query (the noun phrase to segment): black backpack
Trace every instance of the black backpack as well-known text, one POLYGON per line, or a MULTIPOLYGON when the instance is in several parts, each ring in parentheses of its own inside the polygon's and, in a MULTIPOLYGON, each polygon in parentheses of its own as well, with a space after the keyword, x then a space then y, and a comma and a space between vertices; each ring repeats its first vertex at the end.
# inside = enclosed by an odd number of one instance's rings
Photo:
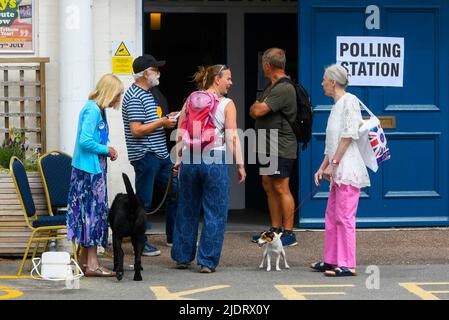
POLYGON ((273 87, 280 83, 287 82, 293 85, 295 89, 296 93, 297 105, 297 117, 294 119, 289 119, 285 114, 281 112, 281 113, 291 126, 294 133, 298 142, 302 144, 302 150, 306 149, 308 142, 310 142, 312 134, 313 114, 313 109, 310 96, 303 86, 301 84, 297 84, 287 77, 283 77, 275 83, 273 87))

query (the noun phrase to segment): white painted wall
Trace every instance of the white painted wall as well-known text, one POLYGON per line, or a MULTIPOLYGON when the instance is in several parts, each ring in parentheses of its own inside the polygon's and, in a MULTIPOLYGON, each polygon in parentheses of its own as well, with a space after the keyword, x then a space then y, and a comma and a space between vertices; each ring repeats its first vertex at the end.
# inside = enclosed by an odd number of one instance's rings
MULTIPOLYGON (((97 2, 96 0, 94 8, 95 26, 95 66, 96 78, 98 78, 103 74, 111 71, 112 44, 114 42, 126 41, 132 45, 128 49, 133 56, 136 57, 141 54, 142 29, 140 0, 127 1, 125 6, 124 1, 116 0, 101 0, 97 2), (107 6, 109 10, 102 10, 107 6)), ((134 173, 133 168, 128 160, 127 155, 121 111, 109 109, 108 114, 110 129, 110 144, 118 150, 119 158, 113 162, 109 162, 108 186, 110 204, 117 193, 125 191, 121 173, 125 171, 133 182, 134 180, 134 173)), ((125 86, 125 90, 135 81, 130 74, 129 76, 119 76, 125 86)))
POLYGON ((46 84, 47 88, 46 95, 46 109, 47 113, 46 124, 46 130, 47 150, 59 149, 59 134, 60 130, 59 115, 59 19, 55 18, 59 16, 59 1, 55 0, 40 0, 36 9, 36 20, 35 24, 36 30, 35 44, 36 52, 35 56, 42 57, 49 57, 50 61, 46 65, 46 84))

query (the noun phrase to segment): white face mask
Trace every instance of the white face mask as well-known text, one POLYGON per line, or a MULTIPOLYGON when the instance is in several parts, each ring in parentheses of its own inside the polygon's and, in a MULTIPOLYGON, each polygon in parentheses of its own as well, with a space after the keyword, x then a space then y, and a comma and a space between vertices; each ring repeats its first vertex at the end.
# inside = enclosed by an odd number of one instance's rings
POLYGON ((160 82, 159 81, 160 76, 159 74, 155 76, 148 76, 147 81, 149 86, 154 87, 158 86, 160 82))

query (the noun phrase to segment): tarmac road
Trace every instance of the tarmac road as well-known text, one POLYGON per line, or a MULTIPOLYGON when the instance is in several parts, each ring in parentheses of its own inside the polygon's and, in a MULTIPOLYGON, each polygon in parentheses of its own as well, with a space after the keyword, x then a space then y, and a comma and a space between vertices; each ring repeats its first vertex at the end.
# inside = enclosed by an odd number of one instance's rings
MULTIPOLYGON (((16 278, 14 275, 19 264, 19 259, 0 259, 0 299, 35 300, 163 300, 190 299, 227 301, 240 300, 250 300, 261 307, 271 300, 429 300, 434 299, 449 300, 449 234, 446 228, 430 229, 392 230, 374 230, 358 231, 358 277, 330 278, 311 270, 307 265, 321 258, 324 232, 318 231, 296 231, 299 246, 286 248, 287 260, 291 268, 287 270, 267 272, 258 268, 262 255, 262 249, 249 241, 251 233, 226 233, 220 266, 214 274, 200 274, 195 264, 188 270, 176 270, 170 256, 170 248, 165 246, 165 237, 161 235, 150 235, 151 243, 161 249, 162 253, 159 257, 143 257, 143 282, 132 282, 133 272, 130 267, 125 272, 124 278, 120 283, 114 278, 82 278, 79 290, 66 290, 63 283, 56 283, 25 278, 16 278)), ((125 243, 126 264, 131 264, 133 260, 130 244, 125 243)), ((109 249, 100 260, 107 267, 113 266, 109 249)), ((171 310, 179 313, 181 309, 171 310)))

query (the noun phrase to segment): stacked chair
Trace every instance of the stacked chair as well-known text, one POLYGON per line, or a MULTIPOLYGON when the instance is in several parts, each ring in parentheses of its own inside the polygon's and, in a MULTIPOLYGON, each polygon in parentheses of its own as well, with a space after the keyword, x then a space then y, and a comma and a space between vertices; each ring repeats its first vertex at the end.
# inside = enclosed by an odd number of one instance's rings
MULTIPOLYGON (((17 194, 23 210, 26 226, 30 229, 31 233, 17 275, 21 275, 29 253, 32 244, 35 243, 29 266, 29 270, 31 270, 32 260, 35 257, 41 242, 45 242, 43 250, 46 251, 48 246, 49 241, 54 241, 62 239, 67 239, 66 215, 64 210, 67 206, 68 192, 70 183, 71 165, 71 157, 59 151, 53 151, 43 155, 39 158, 38 165, 41 175, 47 202, 48 214, 42 215, 38 215, 33 198, 28 178, 23 163, 17 157, 13 156, 10 161, 10 170, 16 189, 17 194)), ((76 246, 74 242, 72 244, 75 261, 77 260, 76 253, 76 246)))

